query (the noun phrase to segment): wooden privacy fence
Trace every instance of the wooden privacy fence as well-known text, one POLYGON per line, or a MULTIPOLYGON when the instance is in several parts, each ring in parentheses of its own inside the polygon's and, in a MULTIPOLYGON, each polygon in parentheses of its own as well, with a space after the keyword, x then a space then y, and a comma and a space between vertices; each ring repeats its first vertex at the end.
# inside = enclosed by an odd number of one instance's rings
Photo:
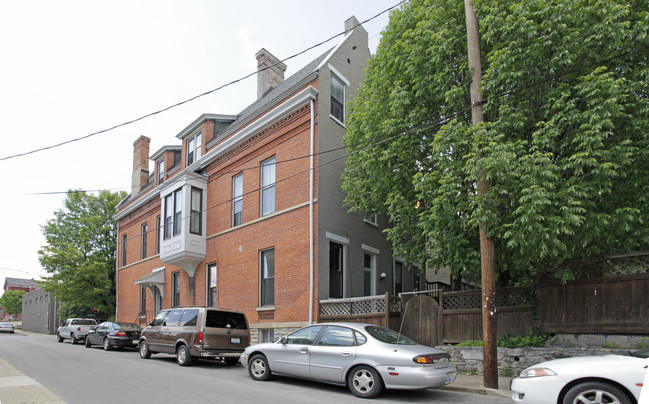
POLYGON ((387 292, 385 295, 325 300, 319 302, 318 322, 333 322, 337 321, 346 322, 360 322, 374 324, 389 328, 398 330, 400 325, 401 301, 400 297, 390 296, 387 292))

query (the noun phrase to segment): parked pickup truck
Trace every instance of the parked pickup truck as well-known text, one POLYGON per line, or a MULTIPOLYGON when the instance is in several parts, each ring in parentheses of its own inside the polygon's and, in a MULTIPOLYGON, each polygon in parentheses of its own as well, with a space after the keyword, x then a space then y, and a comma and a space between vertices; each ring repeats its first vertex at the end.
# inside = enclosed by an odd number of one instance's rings
POLYGON ((84 340, 86 335, 90 328, 97 325, 96 320, 84 318, 68 318, 57 330, 57 341, 62 343, 64 339, 71 339, 72 344, 76 344, 80 341, 84 340))

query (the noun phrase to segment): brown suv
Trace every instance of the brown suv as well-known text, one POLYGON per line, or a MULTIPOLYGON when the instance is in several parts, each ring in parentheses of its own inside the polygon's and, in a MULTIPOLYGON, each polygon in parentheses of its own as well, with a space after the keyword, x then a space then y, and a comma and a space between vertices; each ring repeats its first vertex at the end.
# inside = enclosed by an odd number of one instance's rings
POLYGON ((140 358, 149 359, 152 353, 165 353, 176 354, 178 365, 187 366, 191 364, 192 360, 200 358, 222 359, 229 364, 236 364, 244 350, 250 343, 250 337, 247 320, 245 314, 237 311, 226 310, 202 307, 181 307, 163 310, 148 325, 142 332, 139 344, 140 358))

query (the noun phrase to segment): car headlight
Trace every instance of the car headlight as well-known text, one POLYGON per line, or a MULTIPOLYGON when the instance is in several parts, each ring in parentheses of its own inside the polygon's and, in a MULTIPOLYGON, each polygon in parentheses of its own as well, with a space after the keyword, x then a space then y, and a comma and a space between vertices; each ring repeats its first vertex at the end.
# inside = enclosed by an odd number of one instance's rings
POLYGON ((556 375, 556 373, 549 369, 545 368, 529 368, 522 371, 519 376, 521 378, 526 378, 544 376, 551 376, 556 375))

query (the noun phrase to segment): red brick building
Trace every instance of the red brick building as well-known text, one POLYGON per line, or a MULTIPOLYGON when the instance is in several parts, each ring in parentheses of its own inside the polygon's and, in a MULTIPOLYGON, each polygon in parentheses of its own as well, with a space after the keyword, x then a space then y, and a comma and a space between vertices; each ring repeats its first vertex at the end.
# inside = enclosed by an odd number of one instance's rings
POLYGON ((149 321, 159 309, 184 305, 205 305, 245 311, 251 324, 253 340, 272 340, 273 336, 317 320, 318 302, 325 299, 394 293, 412 289, 419 276, 415 271, 408 271, 392 251, 382 232, 387 224, 381 216, 346 213, 340 181, 345 162, 341 139, 344 134, 346 106, 364 78, 364 69, 370 56, 365 29, 353 17, 345 22, 346 34, 337 46, 314 60, 292 76, 284 80, 285 65, 264 49, 258 51, 258 99, 237 115, 203 114, 178 134, 182 146, 166 146, 149 156, 149 139, 141 136, 134 144, 133 185, 131 195, 121 202, 115 217, 119 225, 117 315, 120 321, 149 321), (149 173, 149 160, 153 161, 154 169, 149 173))
MULTIPOLYGON (((20 290, 24 291, 28 293, 34 291, 36 287, 33 279, 29 279, 6 277, 3 289, 5 292, 9 290, 20 290)), ((10 320, 21 321, 23 316, 20 314, 12 315, 5 313, 3 309, 1 313, 3 320, 10 320)))

